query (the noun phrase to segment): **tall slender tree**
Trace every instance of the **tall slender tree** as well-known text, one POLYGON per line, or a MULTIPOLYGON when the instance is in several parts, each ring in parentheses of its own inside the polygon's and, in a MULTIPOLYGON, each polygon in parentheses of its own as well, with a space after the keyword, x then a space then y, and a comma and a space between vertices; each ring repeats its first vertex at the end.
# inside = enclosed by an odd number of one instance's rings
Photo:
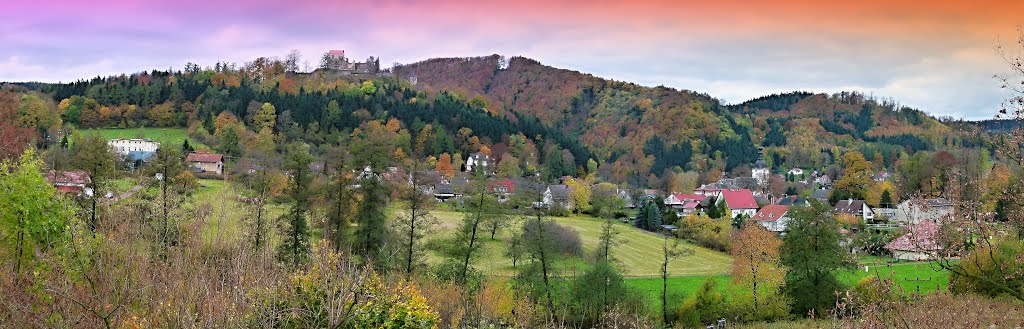
POLYGON ((313 162, 313 158, 309 153, 309 146, 303 143, 295 143, 288 147, 289 152, 286 156, 285 169, 289 171, 290 177, 287 195, 291 205, 288 211, 282 216, 284 232, 283 233, 284 239, 279 247, 279 257, 294 268, 298 268, 307 258, 310 248, 310 233, 306 216, 310 208, 310 191, 309 186, 312 176, 308 165, 313 162))
POLYGON ((86 201, 90 209, 89 213, 90 217, 89 228, 95 231, 98 224, 97 220, 97 209, 99 202, 100 190, 106 188, 109 179, 114 171, 114 154, 107 143, 107 141, 98 135, 94 134, 85 136, 75 143, 73 151, 73 165, 89 174, 90 179, 87 185, 92 192, 92 196, 87 196, 86 201))

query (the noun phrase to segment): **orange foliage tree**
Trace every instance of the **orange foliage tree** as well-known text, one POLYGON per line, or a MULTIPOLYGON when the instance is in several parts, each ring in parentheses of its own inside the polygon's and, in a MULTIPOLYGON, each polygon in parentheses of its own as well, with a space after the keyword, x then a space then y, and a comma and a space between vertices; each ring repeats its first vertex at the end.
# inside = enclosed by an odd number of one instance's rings
POLYGON ((436 165, 436 170, 446 177, 452 177, 454 174, 454 169, 451 162, 452 158, 448 153, 442 153, 439 158, 436 165))
POLYGON ((785 275, 785 270, 781 263, 779 250, 783 242, 773 234, 760 225, 751 223, 744 226, 744 228, 736 233, 731 251, 733 257, 732 272, 734 282, 750 287, 753 294, 753 300, 754 314, 758 314, 759 303, 758 299, 759 289, 767 288, 774 292, 782 283, 785 275))

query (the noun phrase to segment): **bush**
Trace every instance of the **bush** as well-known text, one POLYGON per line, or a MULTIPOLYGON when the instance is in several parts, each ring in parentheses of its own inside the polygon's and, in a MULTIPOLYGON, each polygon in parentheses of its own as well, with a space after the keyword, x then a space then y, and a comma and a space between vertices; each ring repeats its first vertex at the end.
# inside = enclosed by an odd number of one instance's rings
POLYGON ((1011 295, 1008 290, 1021 294, 1024 289, 1024 259, 1019 255, 1024 255, 1024 241, 1010 239, 995 241, 992 246, 980 246, 958 263, 951 266, 959 267, 950 273, 950 291, 956 293, 964 293, 971 292, 993 297, 1011 295))
POLYGON ((736 295, 731 296, 726 309, 726 318, 745 322, 773 322, 788 319, 790 310, 789 301, 780 291, 775 291, 768 293, 762 290, 758 297, 758 307, 756 313, 753 304, 753 296, 752 292, 746 292, 736 295))
POLYGON ((641 310, 636 308, 643 303, 638 295, 628 290, 622 275, 611 263, 600 261, 586 271, 577 281, 574 286, 569 307, 573 310, 572 314, 576 316, 572 321, 586 327, 594 326, 598 324, 605 310, 616 307, 622 312, 639 314, 641 310))
POLYGON ((704 324, 708 324, 716 321, 724 315, 725 308, 725 304, 723 296, 716 288, 716 283, 712 278, 708 278, 697 292, 683 303, 677 311, 677 320, 686 327, 690 328, 695 327, 700 327, 704 324))
POLYGON ((727 219, 720 219, 716 220, 703 216, 692 215, 679 220, 677 235, 680 238, 687 239, 703 247, 721 251, 728 251, 731 243, 730 235, 732 230, 731 220, 727 219))

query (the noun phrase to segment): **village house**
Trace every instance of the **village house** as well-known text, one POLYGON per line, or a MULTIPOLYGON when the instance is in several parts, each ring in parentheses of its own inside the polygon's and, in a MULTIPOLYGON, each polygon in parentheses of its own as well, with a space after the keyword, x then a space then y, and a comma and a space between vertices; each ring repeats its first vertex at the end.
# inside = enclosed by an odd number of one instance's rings
POLYGON ((916 225, 923 222, 928 221, 940 224, 954 214, 953 204, 944 198, 933 198, 931 199, 914 199, 901 202, 897 207, 893 219, 898 222, 904 225, 916 225))
POLYGON ((223 174, 223 155, 210 153, 189 153, 186 158, 186 161, 192 170, 198 173, 202 173, 219 175, 223 174))
POLYGON ((438 202, 446 202, 453 199, 456 200, 460 199, 462 195, 461 193, 457 193, 450 183, 446 182, 440 182, 435 184, 433 188, 433 194, 435 198, 438 202))
POLYGON ((755 163, 751 171, 751 178, 756 179, 758 185, 763 186, 767 184, 770 175, 770 171, 763 157, 759 157, 755 163))
POLYGON ((891 252, 894 258, 900 260, 905 260, 918 261, 935 259, 942 247, 937 240, 940 230, 940 225, 930 221, 924 221, 910 227, 910 232, 892 241, 883 247, 891 252))
POLYGON ((155 153, 160 146, 160 143, 154 141, 149 139, 144 139, 136 138, 134 139, 114 139, 108 140, 108 145, 119 155, 123 157, 128 155, 131 152, 146 152, 155 153))
POLYGON ((862 220, 862 221, 866 223, 875 219, 875 215, 870 206, 868 206, 864 200, 858 200, 849 199, 845 200, 841 200, 837 202, 833 210, 836 215, 845 214, 851 215, 862 220))
POLYGON ((57 171, 51 170, 46 174, 46 179, 51 185, 55 187, 58 192, 69 193, 77 195, 83 195, 88 197, 92 196, 94 191, 86 185, 91 184, 91 179, 87 172, 81 171, 57 171))
POLYGON ((683 217, 703 211, 707 205, 707 196, 700 194, 687 194, 671 193, 664 201, 665 205, 671 207, 676 210, 677 216, 683 217))
POLYGON ((767 205, 759 210, 752 218, 754 220, 759 224, 763 226, 768 230, 775 233, 780 233, 784 231, 790 219, 787 215, 789 207, 784 205, 767 205))
POLYGON ((752 193, 749 189, 729 189, 720 191, 721 196, 717 202, 719 203, 724 202, 726 206, 731 212, 731 218, 736 218, 740 216, 745 216, 749 218, 753 217, 758 212, 758 205, 752 193))
POLYGON ((488 173, 490 171, 492 160, 490 156, 482 153, 471 153, 465 163, 465 168, 466 172, 473 172, 474 169, 478 168, 484 172, 484 173, 488 173))
POLYGON ((569 188, 565 185, 548 185, 546 189, 543 193, 542 204, 549 208, 556 206, 568 210, 572 209, 571 199, 569 193, 569 188))
POLYGON ((624 189, 619 189, 617 193, 617 197, 623 201, 624 208, 632 209, 636 207, 636 206, 632 196, 628 190, 624 189))
POLYGON ((804 175, 804 171, 800 168, 793 168, 787 172, 787 174, 798 178, 803 176, 804 175))
POLYGON ((495 195, 499 202, 507 202, 510 198, 515 192, 515 184, 512 180, 506 179, 502 179, 488 182, 487 187, 488 191, 495 195))
POLYGON ((873 181, 882 182, 888 180, 890 180, 892 176, 889 172, 883 171, 881 171, 872 176, 873 181))

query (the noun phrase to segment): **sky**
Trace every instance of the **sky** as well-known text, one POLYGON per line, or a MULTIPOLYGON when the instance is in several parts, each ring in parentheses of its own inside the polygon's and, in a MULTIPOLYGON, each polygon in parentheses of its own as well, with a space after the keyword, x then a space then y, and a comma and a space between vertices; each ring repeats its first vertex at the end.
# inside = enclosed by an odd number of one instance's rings
POLYGON ((261 56, 283 56, 297 48, 314 67, 320 55, 330 49, 344 49, 349 58, 379 57, 383 67, 438 57, 483 56, 493 54, 530 57, 547 65, 650 86, 660 85, 703 92, 732 104, 768 94, 800 90, 830 93, 852 89, 939 115, 970 119, 992 119, 1007 95, 993 75, 1011 73, 996 47, 1002 43, 1012 54, 1020 50, 1018 25, 1024 24, 1024 1, 990 0, 958 1, 935 0, 923 1, 861 0, 857 1, 763 0, 758 1, 536 0, 504 1, 474 0, 271 1, 165 0, 111 0, 105 1, 13 0, 0 11, 0 81, 66 82, 84 78, 169 68, 180 69, 189 61, 208 67, 219 61, 241 64, 261 56))

